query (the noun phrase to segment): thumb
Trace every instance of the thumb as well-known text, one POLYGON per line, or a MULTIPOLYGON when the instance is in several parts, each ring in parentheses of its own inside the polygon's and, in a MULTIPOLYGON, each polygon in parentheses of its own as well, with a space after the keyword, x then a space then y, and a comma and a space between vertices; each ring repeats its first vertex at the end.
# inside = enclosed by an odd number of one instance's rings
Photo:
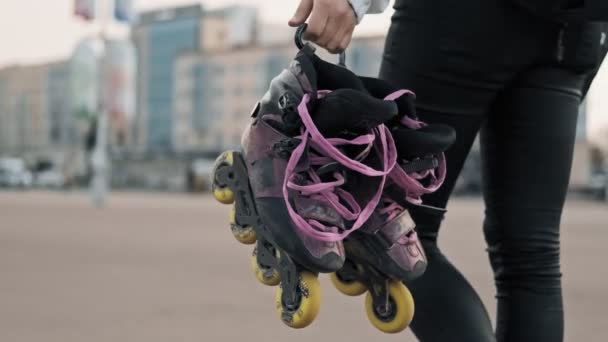
POLYGON ((293 17, 289 21, 289 26, 295 27, 305 23, 313 9, 313 0, 301 0, 299 5, 293 17))

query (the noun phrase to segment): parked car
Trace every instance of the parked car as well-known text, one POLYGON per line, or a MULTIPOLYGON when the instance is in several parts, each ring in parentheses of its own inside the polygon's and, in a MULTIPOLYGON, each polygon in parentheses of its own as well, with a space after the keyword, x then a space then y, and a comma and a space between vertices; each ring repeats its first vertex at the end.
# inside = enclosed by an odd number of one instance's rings
POLYGON ((58 189, 62 188, 66 186, 66 181, 65 177, 63 173, 57 170, 49 169, 44 171, 38 172, 35 177, 35 184, 37 187, 46 188, 58 189))
POLYGON ((187 173, 187 185, 189 191, 198 192, 209 191, 211 187, 211 177, 213 166, 215 161, 211 159, 195 159, 189 166, 187 173))
POLYGON ((31 172, 27 168, 25 163, 22 159, 16 158, 0 158, 0 187, 19 188, 26 188, 32 186, 32 176, 31 172))
POLYGON ((608 170, 603 172, 597 172, 591 175, 590 180, 590 186, 591 190, 595 196, 601 200, 608 201, 608 170))

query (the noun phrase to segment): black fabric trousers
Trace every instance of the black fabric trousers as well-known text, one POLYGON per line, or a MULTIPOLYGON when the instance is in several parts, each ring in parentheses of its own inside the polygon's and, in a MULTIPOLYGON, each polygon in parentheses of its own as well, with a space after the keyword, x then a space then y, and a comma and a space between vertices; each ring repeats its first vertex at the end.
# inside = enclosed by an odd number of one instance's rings
POLYGON ((444 186, 436 193, 424 198, 426 204, 445 208, 453 188, 476 136, 480 132, 485 210, 484 232, 490 261, 494 274, 498 304, 496 328, 494 332, 487 311, 475 291, 453 264, 442 254, 437 245, 437 237, 443 215, 422 210, 412 212, 429 259, 429 267, 422 277, 409 284, 417 304, 412 330, 421 341, 450 341, 551 342, 563 340, 564 321, 560 265, 560 221, 570 175, 578 112, 587 75, 575 72, 555 62, 560 26, 542 21, 502 0, 397 0, 386 44, 380 77, 416 92, 418 114, 424 122, 449 124, 457 130, 457 142, 447 153, 448 176, 444 186))

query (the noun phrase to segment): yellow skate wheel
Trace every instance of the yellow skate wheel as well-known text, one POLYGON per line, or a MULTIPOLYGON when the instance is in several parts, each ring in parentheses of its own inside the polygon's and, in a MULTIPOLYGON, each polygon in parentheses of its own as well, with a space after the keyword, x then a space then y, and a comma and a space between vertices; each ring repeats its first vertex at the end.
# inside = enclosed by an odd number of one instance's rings
POLYGON ((305 272, 300 273, 299 289, 300 299, 299 305, 293 308, 289 308, 284 305, 282 301, 282 294, 283 290, 280 286, 276 293, 276 309, 282 321, 289 327, 297 329, 304 328, 312 323, 319 313, 322 299, 322 293, 320 283, 316 274, 305 272))
POLYGON ((280 282, 280 275, 278 271, 274 269, 270 268, 266 268, 260 267, 259 263, 258 263, 256 255, 254 251, 254 255, 252 257, 252 268, 256 277, 258 281, 265 285, 270 286, 277 286, 280 282))
POLYGON ((341 279, 337 273, 331 273, 330 278, 335 288, 340 292, 348 296, 357 296, 361 295, 367 291, 367 286, 361 282, 357 281, 346 281, 341 279))
MULTIPOLYGON (((226 204, 230 204, 234 203, 234 195, 233 191, 229 188, 224 186, 220 186, 214 181, 212 185, 213 194, 216 200, 221 203, 226 204)), ((222 167, 231 167, 234 162, 233 151, 226 151, 220 155, 215 162, 214 173, 222 167)))
POLYGON ((367 316, 370 322, 379 330, 386 333, 399 333, 408 327, 413 318, 415 308, 413 298, 410 292, 401 282, 391 281, 388 284, 388 293, 389 291, 388 305, 384 304, 386 311, 381 313, 377 305, 374 305, 372 295, 368 292, 365 303, 367 316))
POLYGON ((214 198, 219 202, 223 204, 230 204, 234 203, 234 193, 230 189, 226 187, 227 188, 219 188, 214 190, 213 193, 214 198))
POLYGON ((250 226, 242 227, 236 223, 236 210, 234 204, 230 212, 229 220, 232 232, 236 240, 244 244, 249 245, 253 244, 257 241, 257 237, 254 229, 250 226))

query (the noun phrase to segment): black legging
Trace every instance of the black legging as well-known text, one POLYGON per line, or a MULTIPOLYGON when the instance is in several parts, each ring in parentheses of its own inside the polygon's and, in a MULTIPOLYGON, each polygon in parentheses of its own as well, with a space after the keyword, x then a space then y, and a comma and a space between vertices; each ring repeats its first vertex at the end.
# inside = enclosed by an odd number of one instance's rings
POLYGON ((449 124, 457 130, 457 143, 447 152, 448 178, 440 191, 423 199, 427 204, 445 208, 465 160, 477 134, 481 130, 481 147, 483 171, 483 191, 486 208, 484 230, 497 290, 498 308, 496 328, 494 333, 487 311, 473 288, 437 248, 437 235, 443 215, 419 210, 412 212, 429 259, 428 271, 421 278, 409 284, 417 303, 416 316, 412 325, 413 331, 422 342, 481 341, 548 342, 563 341, 563 311, 561 287, 559 227, 570 174, 578 111, 584 77, 553 62, 557 46, 558 27, 533 17, 511 6, 504 0, 397 0, 381 69, 381 77, 417 93, 418 114, 424 122, 449 124))

